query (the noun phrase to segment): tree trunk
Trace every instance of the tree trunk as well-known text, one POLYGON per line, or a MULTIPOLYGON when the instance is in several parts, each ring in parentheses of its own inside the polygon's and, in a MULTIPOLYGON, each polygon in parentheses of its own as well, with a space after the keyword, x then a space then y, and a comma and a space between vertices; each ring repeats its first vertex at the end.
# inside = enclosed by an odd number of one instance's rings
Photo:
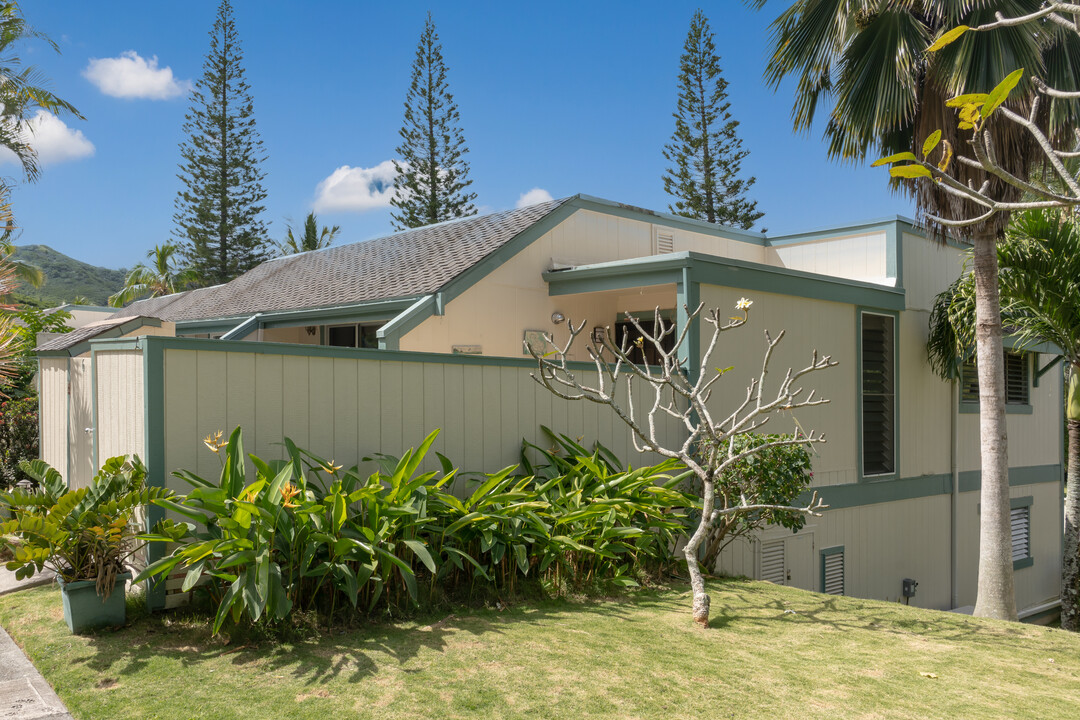
POLYGON ((976 340, 980 406, 981 481, 980 502, 980 547, 977 595, 974 616, 1018 620, 1015 603, 1012 558, 1008 462, 1004 383, 1004 364, 995 235, 978 235, 974 242, 974 271, 976 286, 976 340))
POLYGON ((1070 369, 1067 403, 1068 451, 1068 466, 1065 505, 1065 528, 1061 594, 1061 629, 1080 632, 1080 365, 1074 363, 1070 369))
POLYGON ((711 598, 706 594, 704 580, 698 563, 698 549, 706 536, 710 525, 715 502, 715 488, 711 479, 703 479, 702 484, 703 507, 698 527, 688 541, 684 548, 684 552, 690 576, 693 594, 693 620, 704 627, 708 626, 711 598))

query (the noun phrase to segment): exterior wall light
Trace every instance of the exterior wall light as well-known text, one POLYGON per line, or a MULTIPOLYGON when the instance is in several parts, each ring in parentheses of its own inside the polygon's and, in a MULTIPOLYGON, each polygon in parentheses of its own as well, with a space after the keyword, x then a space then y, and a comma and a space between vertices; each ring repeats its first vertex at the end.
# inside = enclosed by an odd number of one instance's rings
POLYGON ((552 323, 558 325, 565 321, 566 318, 562 312, 556 311, 552 313, 551 318, 552 323))

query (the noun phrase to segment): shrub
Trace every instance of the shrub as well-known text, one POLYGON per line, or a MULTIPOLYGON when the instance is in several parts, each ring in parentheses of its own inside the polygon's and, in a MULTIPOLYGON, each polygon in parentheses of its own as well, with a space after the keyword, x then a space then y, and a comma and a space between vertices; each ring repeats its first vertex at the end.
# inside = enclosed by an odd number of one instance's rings
POLYGON ((10 399, 0 402, 0 490, 12 487, 15 483, 29 477, 19 467, 20 462, 37 458, 39 452, 38 402, 36 396, 20 399, 10 399))
POLYGON ((401 458, 378 456, 380 469, 363 479, 355 467, 345 470, 285 440, 288 460, 268 462, 251 455, 257 477, 247 479, 240 428, 226 442, 207 437, 207 445, 222 458, 222 470, 216 482, 185 472, 174 473, 194 487, 186 496, 157 500, 157 504, 195 522, 163 521, 145 540, 176 543, 170 555, 151 564, 136 580, 166 577, 178 570, 185 572, 182 591, 205 583, 217 607, 212 631, 218 632, 228 620, 275 623, 300 610, 323 615, 331 624, 338 608, 349 606, 360 612, 400 612, 438 593, 451 593, 480 584, 497 592, 513 592, 520 577, 545 578, 558 587, 599 581, 632 586, 639 571, 657 569, 667 562, 693 499, 676 488, 683 481, 674 462, 623 472, 607 451, 589 453, 566 438, 560 439, 572 456, 564 459, 540 449, 548 464, 527 467, 529 475, 515 475, 516 466, 478 479, 467 498, 458 498, 447 489, 457 473, 444 457, 441 471, 419 472, 438 431, 401 458))

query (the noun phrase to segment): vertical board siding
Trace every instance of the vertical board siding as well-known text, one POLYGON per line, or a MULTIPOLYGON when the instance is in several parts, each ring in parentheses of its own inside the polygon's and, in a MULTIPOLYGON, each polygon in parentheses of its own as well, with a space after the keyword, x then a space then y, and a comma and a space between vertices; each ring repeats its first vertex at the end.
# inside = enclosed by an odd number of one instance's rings
POLYGON ((143 358, 140 350, 100 352, 96 354, 96 407, 97 461, 99 465, 111 457, 132 454, 145 458, 144 441, 144 391, 143 358))
POLYGON ((39 416, 41 420, 40 435, 40 458, 63 474, 66 473, 67 458, 68 388, 68 360, 64 358, 41 358, 40 363, 40 385, 39 416))
POLYGON ((69 396, 67 441, 69 450, 68 474, 66 478, 69 486, 74 489, 88 486, 95 473, 92 455, 93 437, 86 429, 94 426, 92 410, 93 397, 92 390, 92 359, 86 356, 71 358, 69 374, 70 392, 69 396))
MULTIPOLYGON (((227 435, 237 424, 243 426, 245 451, 267 458, 283 458, 282 437, 288 436, 304 449, 348 467, 377 452, 396 455, 420 444, 432 430, 441 430, 435 447, 465 472, 493 472, 519 463, 522 438, 547 448, 550 444, 539 429, 542 424, 590 444, 600 438, 623 462, 637 466, 657 459, 636 453, 628 431, 610 410, 582 401, 566 401, 555 397, 530 377, 531 368, 474 362, 464 364, 379 358, 378 353, 366 351, 353 358, 327 358, 209 350, 177 350, 166 348, 164 352, 165 380, 165 451, 167 475, 178 469, 191 469, 204 476, 216 476, 220 463, 202 444, 202 437, 221 429, 227 435)), ((673 422, 661 426, 668 442, 681 436, 673 422)), ((185 490, 178 480, 169 479, 172 488, 185 490)), ((439 467, 432 456, 427 467, 439 467)))

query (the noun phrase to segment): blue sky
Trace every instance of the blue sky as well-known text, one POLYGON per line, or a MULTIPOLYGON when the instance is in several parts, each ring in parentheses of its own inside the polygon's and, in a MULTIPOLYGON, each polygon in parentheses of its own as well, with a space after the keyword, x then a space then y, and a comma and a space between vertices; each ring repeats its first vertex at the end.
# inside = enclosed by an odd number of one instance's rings
MULTIPOLYGON (((667 2, 399 2, 234 0, 259 130, 266 149, 266 216, 273 239, 283 237, 287 217, 298 223, 316 206, 322 223, 343 226, 339 242, 359 241, 391 231, 390 214, 363 187, 394 155, 412 58, 427 10, 436 22, 465 133, 478 205, 485 211, 513 208, 534 187, 558 197, 581 192, 662 211, 669 205, 660 180, 665 164, 661 149, 672 133, 678 60, 695 3, 667 2)), ((29 21, 60 44, 60 56, 39 42, 23 45, 20 54, 50 77, 50 89, 77 106, 87 120, 62 117, 63 126, 45 119, 37 137, 49 147, 39 182, 18 187, 13 196, 23 244, 46 244, 81 260, 110 267, 130 266, 170 236, 187 88, 200 75, 217 1, 193 0, 182 3, 54 0, 22 3, 29 21)), ((736 0, 703 6, 711 21, 744 146, 750 153, 743 169, 758 178, 750 194, 766 213, 761 223, 771 235, 913 211, 908 199, 889 193, 885 171, 828 161, 819 128, 797 136, 791 130, 792 85, 773 93, 762 81, 768 45, 768 23, 784 5, 776 1, 755 13, 736 0)), ((17 168, 8 162, 0 172, 14 178, 17 168)))

